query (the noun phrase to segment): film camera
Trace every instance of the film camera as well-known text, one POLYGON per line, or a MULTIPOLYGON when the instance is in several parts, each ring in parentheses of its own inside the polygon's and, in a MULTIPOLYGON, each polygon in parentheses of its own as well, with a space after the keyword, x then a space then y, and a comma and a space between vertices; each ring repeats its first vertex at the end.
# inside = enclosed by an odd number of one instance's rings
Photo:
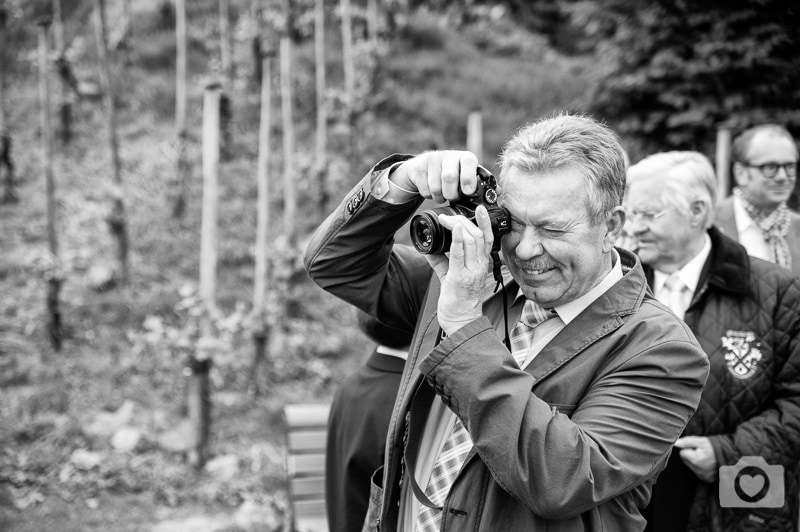
POLYGON ((462 194, 458 200, 450 202, 447 206, 423 211, 412 218, 410 226, 411 240, 416 249, 423 254, 440 254, 450 250, 451 242, 451 232, 439 223, 438 214, 455 215, 462 215, 477 225, 474 212, 479 205, 484 205, 488 212, 494 237, 493 251, 499 250, 501 237, 510 230, 510 222, 508 212, 497 204, 496 178, 482 166, 478 166, 478 182, 475 193, 470 195, 462 194))

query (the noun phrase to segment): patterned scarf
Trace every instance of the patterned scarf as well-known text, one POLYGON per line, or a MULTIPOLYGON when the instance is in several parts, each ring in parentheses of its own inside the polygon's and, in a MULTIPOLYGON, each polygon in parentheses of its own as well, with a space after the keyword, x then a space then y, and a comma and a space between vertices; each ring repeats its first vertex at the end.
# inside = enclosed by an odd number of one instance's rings
POLYGON ((771 261, 787 269, 792 269, 792 259, 790 249, 786 239, 788 233, 790 221, 790 214, 786 202, 781 202, 773 212, 766 214, 745 199, 740 187, 736 187, 733 192, 739 198, 748 214, 756 223, 761 230, 770 251, 771 261))

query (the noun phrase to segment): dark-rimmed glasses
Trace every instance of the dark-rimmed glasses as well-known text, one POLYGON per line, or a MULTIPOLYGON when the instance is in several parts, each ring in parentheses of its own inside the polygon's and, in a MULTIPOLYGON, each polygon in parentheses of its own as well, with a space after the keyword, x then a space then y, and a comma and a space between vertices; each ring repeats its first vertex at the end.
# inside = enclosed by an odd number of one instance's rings
POLYGON ((745 166, 758 169, 763 176, 768 179, 774 178, 778 173, 782 167, 788 177, 796 177, 797 171, 797 162, 791 162, 782 164, 778 163, 770 163, 772 162, 756 165, 746 163, 745 166))

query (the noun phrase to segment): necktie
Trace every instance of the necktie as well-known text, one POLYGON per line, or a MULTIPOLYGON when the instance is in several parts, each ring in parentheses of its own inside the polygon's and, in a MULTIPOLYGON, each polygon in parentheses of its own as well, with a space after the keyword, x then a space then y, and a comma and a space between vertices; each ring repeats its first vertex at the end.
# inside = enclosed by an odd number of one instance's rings
MULTIPOLYGON (((468 432, 459 418, 456 418, 454 426, 434 464, 425 492, 429 499, 437 506, 441 506, 448 493, 472 446, 472 441, 468 432)), ((518 365, 522 366, 532 343, 534 328, 539 324, 549 318, 555 316, 554 312, 545 310, 530 300, 526 300, 519 321, 512 331, 510 337, 512 349, 512 354, 518 365)), ((421 504, 415 532, 434 532, 439 529, 441 518, 441 511, 421 504)))
POLYGON ((556 315, 554 310, 546 310, 531 300, 526 300, 519 320, 510 335, 512 355, 519 366, 522 367, 532 343, 535 328, 544 321, 556 315))
POLYGON ((665 287, 667 290, 666 301, 661 301, 666 304, 679 318, 683 319, 687 307, 688 307, 690 294, 688 286, 683 282, 676 271, 668 276, 665 282, 665 287))

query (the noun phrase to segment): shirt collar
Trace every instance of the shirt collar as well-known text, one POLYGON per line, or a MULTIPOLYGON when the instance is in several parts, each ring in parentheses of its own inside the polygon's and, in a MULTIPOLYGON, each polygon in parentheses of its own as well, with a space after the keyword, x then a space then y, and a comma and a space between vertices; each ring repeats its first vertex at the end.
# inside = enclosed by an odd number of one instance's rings
MULTIPOLYGON (((696 291, 703 268, 711 250, 711 240, 708 233, 704 233, 704 243, 699 253, 688 262, 676 272, 683 283, 689 288, 692 293, 696 291)), ((655 292, 659 292, 663 287, 670 274, 665 273, 658 270, 654 270, 653 288, 655 292)))
POLYGON ((734 220, 736 225, 737 233, 741 234, 751 227, 757 228, 760 232, 760 229, 757 224, 746 211, 742 202, 741 198, 734 194, 732 197, 734 213, 734 220))
MULTIPOLYGON (((607 291, 623 277, 621 262, 620 256, 616 250, 612 248, 612 258, 613 264, 612 268, 609 272, 601 281, 585 294, 576 299, 553 308, 558 316, 566 326, 572 321, 592 303, 607 291)), ((518 296, 524 297, 520 289, 518 296)))

